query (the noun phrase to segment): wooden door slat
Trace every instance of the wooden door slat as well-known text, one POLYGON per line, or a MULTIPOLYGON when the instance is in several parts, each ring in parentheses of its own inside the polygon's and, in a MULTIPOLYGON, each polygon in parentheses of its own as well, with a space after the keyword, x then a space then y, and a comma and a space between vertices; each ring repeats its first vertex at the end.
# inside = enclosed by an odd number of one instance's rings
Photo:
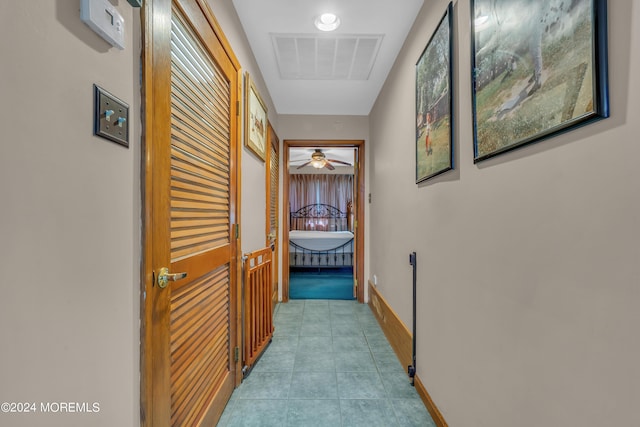
MULTIPOLYGON (((224 142, 228 137, 227 123, 211 122, 214 119, 204 116, 193 117, 193 113, 197 110, 197 106, 193 106, 185 104, 183 99, 176 95, 172 99, 172 125, 173 131, 177 134, 181 134, 192 142, 198 144, 201 137, 205 139, 211 144, 203 151, 224 153, 226 149, 224 142)), ((206 147, 200 147, 201 149, 206 147)))
MULTIPOLYGON (((233 203, 231 168, 232 162, 232 89, 222 70, 211 58, 211 53, 203 43, 207 38, 196 36, 189 20, 183 16, 180 8, 174 6, 172 19, 171 92, 171 170, 169 243, 173 269, 187 268, 191 273, 206 271, 208 264, 221 263, 218 269, 201 277, 195 277, 172 284, 170 333, 172 418, 173 425, 194 425, 202 419, 223 382, 229 380, 230 368, 230 325, 232 321, 230 285, 231 272, 230 265, 231 210, 233 203)), ((173 0, 181 3, 190 0, 173 0)))

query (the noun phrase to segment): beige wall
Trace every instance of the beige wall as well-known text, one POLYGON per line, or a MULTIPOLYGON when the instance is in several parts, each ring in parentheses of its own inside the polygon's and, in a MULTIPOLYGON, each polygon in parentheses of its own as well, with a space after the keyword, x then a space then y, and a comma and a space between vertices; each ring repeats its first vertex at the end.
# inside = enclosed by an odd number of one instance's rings
POLYGON ((492 427, 640 425, 637 403, 640 399, 640 341, 638 337, 640 289, 640 200, 639 135, 640 91, 640 0, 609 0, 609 53, 611 118, 475 165, 472 161, 469 2, 454 2, 456 120, 456 170, 418 186, 414 182, 415 64, 446 7, 446 0, 426 3, 370 116, 371 130, 371 253, 370 274, 376 274, 381 292, 407 325, 411 325, 411 270, 408 264, 408 253, 418 252, 418 373, 450 426, 488 426, 492 427))
POLYGON ((100 412, 91 414, 0 414, 0 426, 126 426, 139 424, 139 349, 140 171, 139 12, 123 0, 116 6, 126 20, 126 49, 121 51, 110 46, 79 20, 79 1, 59 0, 27 2, 0 1, 0 221, 0 343, 0 402, 35 402, 39 413, 41 402, 98 402, 100 412), (92 135, 93 86, 94 82, 130 104, 130 149, 92 135))
MULTIPOLYGON (((0 307, 0 335, 3 341, 0 356, 0 402, 99 402, 100 412, 91 414, 58 414, 0 415, 0 425, 24 426, 115 426, 139 425, 140 183, 140 62, 140 13, 123 0, 113 2, 126 19, 127 47, 123 52, 111 47, 79 20, 79 2, 60 0, 53 2, 0 2, 0 53, 2 57, 0 93, 6 102, 0 106, 1 143, 0 156, 1 235, 0 266, 2 273, 0 307), (131 145, 128 149, 92 135, 93 82, 101 86, 130 104, 131 145)), ((264 246, 265 206, 264 163, 244 148, 242 158, 242 251, 250 251, 264 246)), ((239 24, 230 0, 212 3, 212 9, 244 70, 250 72, 269 110, 269 120, 277 127, 277 115, 239 24)))
MULTIPOLYGON (((638 323, 640 210, 637 133, 639 108, 637 79, 640 69, 640 2, 610 0, 611 118, 478 165, 471 163, 470 82, 466 72, 457 72, 457 169, 418 188, 413 177, 414 64, 438 21, 446 3, 440 0, 425 6, 370 117, 277 116, 229 0, 211 5, 239 60, 256 81, 280 139, 365 139, 367 156, 367 193, 372 188, 372 204, 367 206, 367 267, 405 324, 411 325, 410 271, 407 254, 417 250, 419 266, 418 372, 451 426, 640 425, 640 417, 633 407, 640 397, 638 323)), ((139 12, 123 0, 114 1, 128 24, 127 47, 123 52, 111 47, 80 21, 77 1, 60 0, 41 2, 0 2, 0 131, 0 272, 0 340, 0 402, 99 402, 101 412, 90 414, 0 414, 0 424, 16 426, 122 426, 139 424, 139 301, 140 221, 139 12), (130 104, 131 145, 128 149, 92 135, 92 83, 100 85, 130 104)), ((264 244, 264 164, 244 149, 242 187, 243 250, 250 251, 264 244)), ((458 70, 469 69, 469 5, 456 3, 458 70)))
MULTIPOLYGON (((241 221, 242 251, 245 253, 266 247, 266 209, 265 162, 244 146, 241 160, 242 174, 241 221)), ((278 116, 245 35, 241 27, 239 19, 231 0, 214 1, 208 0, 212 10, 242 67, 242 71, 249 73, 266 105, 269 120, 277 133, 278 125, 278 116)))

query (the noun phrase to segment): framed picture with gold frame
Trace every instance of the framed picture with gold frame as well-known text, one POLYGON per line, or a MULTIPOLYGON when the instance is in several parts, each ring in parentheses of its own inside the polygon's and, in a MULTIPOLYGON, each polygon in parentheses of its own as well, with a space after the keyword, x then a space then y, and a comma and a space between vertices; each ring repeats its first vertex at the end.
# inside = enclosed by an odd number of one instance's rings
POLYGON ((244 102, 245 106, 245 110, 244 145, 259 157, 264 162, 266 158, 266 146, 268 125, 267 124, 267 108, 248 72, 245 72, 245 98, 244 102))

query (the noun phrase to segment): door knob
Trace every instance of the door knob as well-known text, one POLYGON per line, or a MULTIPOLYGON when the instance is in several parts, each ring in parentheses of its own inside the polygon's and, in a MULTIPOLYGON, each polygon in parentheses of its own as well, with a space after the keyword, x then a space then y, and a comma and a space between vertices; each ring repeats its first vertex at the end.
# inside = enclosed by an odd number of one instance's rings
POLYGON ((165 288, 169 281, 177 281, 183 279, 187 277, 187 273, 186 272, 171 274, 169 273, 169 269, 166 267, 162 267, 159 272, 157 279, 157 283, 160 288, 165 288))

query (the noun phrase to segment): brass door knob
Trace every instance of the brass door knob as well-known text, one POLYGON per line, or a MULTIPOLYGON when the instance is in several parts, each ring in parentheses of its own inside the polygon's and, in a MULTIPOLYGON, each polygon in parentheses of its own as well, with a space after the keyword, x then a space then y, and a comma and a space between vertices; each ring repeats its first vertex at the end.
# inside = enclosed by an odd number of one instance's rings
POLYGON ((171 274, 169 273, 169 269, 166 267, 162 267, 159 272, 157 279, 157 283, 160 288, 165 288, 169 281, 177 281, 183 279, 187 277, 187 273, 186 272, 171 274))

